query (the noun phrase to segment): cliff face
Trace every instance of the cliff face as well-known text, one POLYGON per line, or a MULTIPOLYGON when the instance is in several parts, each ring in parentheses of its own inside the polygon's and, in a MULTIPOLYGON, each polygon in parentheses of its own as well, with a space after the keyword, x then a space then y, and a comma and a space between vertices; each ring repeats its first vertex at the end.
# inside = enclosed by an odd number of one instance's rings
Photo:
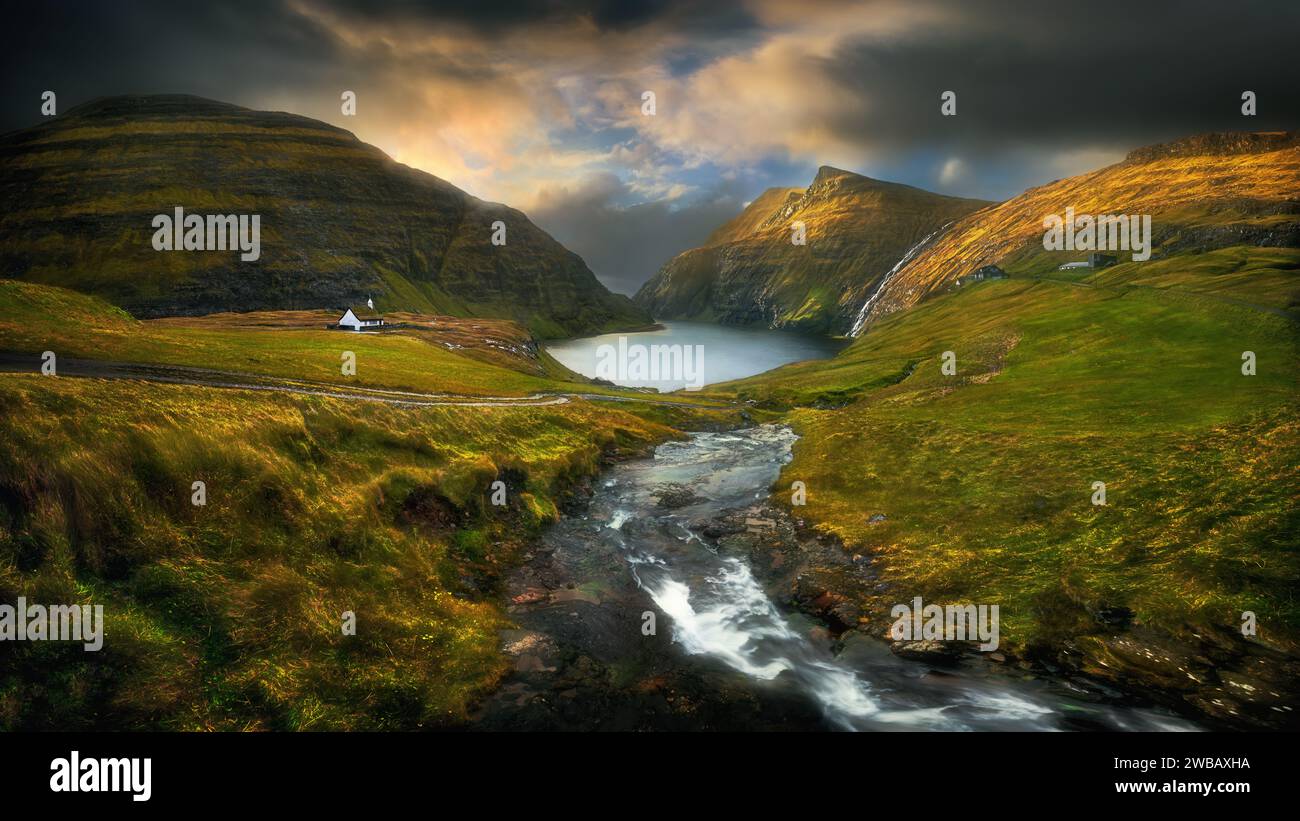
POLYGON ((513 208, 476 199, 444 181, 398 163, 340 128, 292 114, 256 111, 187 95, 111 97, 81 106, 40 126, 0 136, 0 276, 54 284, 100 295, 142 317, 251 310, 337 308, 373 297, 379 309, 515 318, 546 337, 645 325, 650 317, 626 298, 606 291, 583 262, 513 208), (232 251, 156 251, 152 219, 179 206, 188 214, 260 214, 260 258, 248 262, 232 251), (506 223, 506 245, 492 245, 493 222, 506 223))
MULTIPOLYGON (((1237 245, 1300 247, 1300 134, 1293 132, 1206 134, 1137 149, 1122 162, 1096 171, 1044 185, 962 219, 920 252, 883 286, 871 306, 865 325, 886 313, 902 309, 949 287, 952 281, 988 264, 1049 271, 1055 264, 1087 255, 1043 257, 1044 219, 1073 208, 1076 215, 1152 215, 1152 259, 1237 245)), ((1130 259, 1127 253, 1121 252, 1120 262, 1130 259)))
POLYGON ((751 203, 743 213, 713 233, 706 245, 680 254, 663 267, 637 294, 634 301, 660 319, 701 319, 733 324, 757 324, 839 334, 850 331, 858 308, 909 249, 941 227, 987 205, 982 201, 946 197, 903 185, 879 181, 830 167, 822 167, 808 189, 770 189, 751 203), (803 222, 806 228, 806 245, 792 244, 792 223, 803 222))

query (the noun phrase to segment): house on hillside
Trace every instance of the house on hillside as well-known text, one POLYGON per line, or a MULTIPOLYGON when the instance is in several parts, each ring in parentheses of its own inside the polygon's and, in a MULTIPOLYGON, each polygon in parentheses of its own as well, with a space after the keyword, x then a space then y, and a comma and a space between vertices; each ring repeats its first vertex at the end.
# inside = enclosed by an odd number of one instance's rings
POLYGON ((1004 279, 1009 277, 1005 271, 996 265, 985 265, 976 270, 972 275, 972 279, 978 281, 988 279, 1004 279))
POLYGON ((375 311, 372 299, 368 299, 366 305, 349 307, 336 324, 339 329, 358 331, 378 329, 385 324, 382 315, 375 311))
POLYGON ((979 268, 967 276, 956 280, 956 285, 960 287, 968 283, 976 282, 991 279, 1004 279, 1009 277, 1005 271, 996 265, 986 265, 979 268))
POLYGON ((1095 252, 1090 253, 1087 261, 1070 262, 1058 266, 1058 270, 1067 271, 1081 269, 1098 269, 1117 264, 1118 261, 1116 256, 1095 252))

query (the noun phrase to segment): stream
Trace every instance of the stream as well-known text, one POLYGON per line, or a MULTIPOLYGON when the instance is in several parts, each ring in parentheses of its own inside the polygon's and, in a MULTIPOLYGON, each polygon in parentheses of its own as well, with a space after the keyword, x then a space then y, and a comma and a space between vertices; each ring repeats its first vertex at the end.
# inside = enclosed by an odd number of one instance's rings
POLYGON ((1196 726, 1164 710, 1127 705, 1119 695, 1085 685, 1001 670, 985 658, 966 658, 954 666, 937 666, 895 656, 883 640, 851 628, 837 637, 824 623, 791 606, 790 588, 807 583, 811 566, 829 566, 864 585, 878 584, 868 563, 779 524, 764 503, 797 438, 788 428, 768 425, 741 431, 693 434, 689 440, 661 445, 653 457, 619 464, 602 474, 585 511, 566 516, 548 532, 508 583, 511 616, 519 628, 505 631, 502 645, 514 668, 473 717, 481 729, 595 730, 956 730, 1194 730, 1196 726))

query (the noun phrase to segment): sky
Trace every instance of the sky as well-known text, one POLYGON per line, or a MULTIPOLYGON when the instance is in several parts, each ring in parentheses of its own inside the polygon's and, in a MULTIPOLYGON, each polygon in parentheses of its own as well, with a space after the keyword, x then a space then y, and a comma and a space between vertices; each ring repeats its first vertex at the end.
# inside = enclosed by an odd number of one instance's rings
POLYGON ((0 132, 39 123, 42 91, 55 90, 60 112, 96 97, 130 93, 189 93, 255 108, 299 113, 346 128, 399 161, 441 177, 474 195, 516 207, 582 257, 610 289, 630 294, 673 255, 697 244, 769 186, 806 186, 822 164, 952 195, 1001 200, 1030 187, 1120 161, 1134 147, 1208 131, 1300 128, 1299 2, 1097 1, 1078 3, 945 0, 683 2, 644 0, 597 2, 265 0, 206 4, 153 0, 90 3, 46 0, 8 11, 0 81, 0 132), (340 98, 348 90, 356 93, 356 116, 343 116, 340 98), (1243 117, 1241 94, 1256 93, 1258 115, 1243 117), (956 93, 956 115, 940 113, 944 91, 956 93), (645 112, 644 92, 654 92, 654 114, 645 112))

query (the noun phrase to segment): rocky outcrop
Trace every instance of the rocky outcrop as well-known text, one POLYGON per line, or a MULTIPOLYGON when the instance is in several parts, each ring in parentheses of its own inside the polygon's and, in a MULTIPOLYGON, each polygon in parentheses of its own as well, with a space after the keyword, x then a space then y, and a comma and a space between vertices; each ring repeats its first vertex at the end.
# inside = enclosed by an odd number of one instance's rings
POLYGON ((1131 163, 1144 163, 1165 158, 1216 155, 1234 155, 1264 153, 1300 146, 1300 132, 1228 132, 1197 135, 1164 143, 1141 147, 1128 153, 1125 161, 1131 163))

